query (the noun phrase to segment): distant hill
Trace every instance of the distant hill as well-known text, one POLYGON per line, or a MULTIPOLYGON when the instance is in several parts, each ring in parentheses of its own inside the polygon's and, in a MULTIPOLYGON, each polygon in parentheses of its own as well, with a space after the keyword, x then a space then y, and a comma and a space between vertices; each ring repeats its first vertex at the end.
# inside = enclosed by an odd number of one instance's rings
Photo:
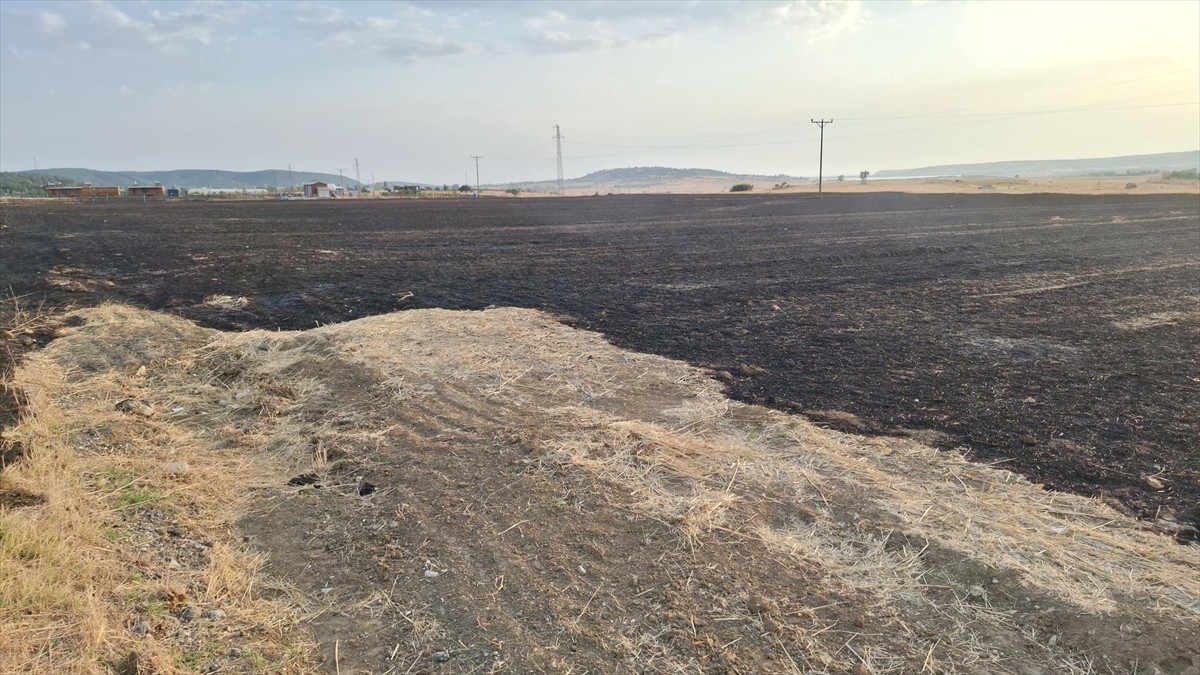
MULTIPOLYGON (((690 184, 702 183, 710 185, 716 183, 732 185, 741 182, 771 185, 785 182, 796 184, 810 179, 785 175, 736 174, 711 169, 656 167, 631 167, 597 171, 581 177, 564 180, 563 187, 570 191, 593 190, 664 190, 684 188, 690 184)), ((557 180, 544 180, 485 185, 489 189, 519 189, 534 192, 553 192, 557 190, 557 180)))
POLYGON ((189 169, 162 171, 101 171, 83 168, 49 168, 19 172, 27 175, 64 178, 78 182, 98 185, 127 187, 135 184, 144 185, 158 182, 170 187, 197 188, 201 187, 218 188, 264 188, 273 186, 284 187, 290 183, 296 186, 309 182, 320 181, 358 188, 359 183, 350 178, 342 178, 335 174, 295 171, 290 174, 286 169, 243 172, 215 170, 189 169))
POLYGON ((897 178, 946 176, 965 177, 1052 177, 1075 176, 1119 175, 1162 172, 1200 168, 1200 150, 1193 151, 1112 157, 1060 160, 1033 160, 928 166, 913 169, 885 170, 872 174, 873 178, 897 178))

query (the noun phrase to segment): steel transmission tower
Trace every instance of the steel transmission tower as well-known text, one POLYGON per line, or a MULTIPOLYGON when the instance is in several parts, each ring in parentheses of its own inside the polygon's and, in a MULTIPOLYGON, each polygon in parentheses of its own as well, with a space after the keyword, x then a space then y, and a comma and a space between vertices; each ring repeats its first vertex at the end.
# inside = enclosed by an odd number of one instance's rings
POLYGON ((557 179, 558 195, 563 197, 564 191, 563 185, 564 181, 564 176, 562 152, 562 143, 563 137, 560 131, 559 125, 555 125, 555 129, 556 133, 554 137, 556 141, 557 167, 557 179))
POLYGON ((819 165, 819 196, 823 195, 823 133, 825 125, 833 123, 833 119, 827 120, 818 120, 810 119, 810 122, 818 125, 821 129, 820 136, 819 165))
POLYGON ((360 167, 358 157, 354 158, 355 174, 356 183, 358 183, 361 187, 360 171, 360 167))

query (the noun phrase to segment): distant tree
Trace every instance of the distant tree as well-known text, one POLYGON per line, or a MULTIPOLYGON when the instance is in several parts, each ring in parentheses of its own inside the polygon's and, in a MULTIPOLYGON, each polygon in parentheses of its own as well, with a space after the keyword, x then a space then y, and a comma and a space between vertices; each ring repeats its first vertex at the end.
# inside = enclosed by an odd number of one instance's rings
POLYGON ((505 192, 513 196, 518 196, 521 192, 521 190, 516 188, 512 188, 505 190, 505 192))
POLYGON ((839 182, 840 183, 845 181, 845 176, 843 175, 839 175, 837 178, 837 182, 839 182))
POLYGON ((731 187, 730 192, 747 192, 753 190, 753 185, 749 183, 739 183, 731 187))
POLYGON ((461 185, 458 189, 459 192, 467 193, 472 191, 472 187, 469 185, 461 185))
POLYGON ((859 177, 862 184, 867 184, 867 178, 871 172, 865 170, 860 172, 859 177))
POLYGON ((78 185, 77 181, 56 176, 50 176, 38 174, 29 174, 18 172, 0 172, 0 196, 29 197, 45 197, 44 185, 78 185))
POLYGON ((1164 173, 1164 178, 1170 180, 1196 180, 1200 179, 1200 173, 1195 168, 1164 173))

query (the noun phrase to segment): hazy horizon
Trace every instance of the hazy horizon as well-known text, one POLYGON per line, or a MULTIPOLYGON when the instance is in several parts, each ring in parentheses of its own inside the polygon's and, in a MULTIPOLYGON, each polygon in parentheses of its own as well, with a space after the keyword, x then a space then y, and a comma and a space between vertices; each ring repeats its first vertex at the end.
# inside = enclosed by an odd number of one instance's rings
POLYGON ((1200 149, 1200 2, 753 2, 353 2, 7 2, 0 9, 0 171, 76 167, 120 171, 210 167, 235 171, 295 169, 354 176, 353 157, 362 161, 362 180, 474 181, 473 155, 479 155, 482 183, 547 180, 555 175, 553 124, 562 125, 565 173, 569 177, 620 166, 697 167, 744 174, 815 176, 819 131, 809 118, 835 119, 825 130, 825 174, 982 162, 1107 157, 1200 149))

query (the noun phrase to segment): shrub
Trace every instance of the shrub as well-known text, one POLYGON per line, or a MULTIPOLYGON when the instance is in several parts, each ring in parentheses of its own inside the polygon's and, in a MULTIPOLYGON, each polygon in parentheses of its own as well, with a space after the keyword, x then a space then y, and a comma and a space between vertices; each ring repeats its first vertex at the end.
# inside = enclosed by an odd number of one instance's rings
POLYGON ((730 192, 745 192, 752 191, 753 185, 749 183, 740 183, 735 185, 730 188, 730 192))
POLYGON ((1196 168, 1169 172, 1164 174, 1164 178, 1168 179, 1185 180, 1196 180, 1200 179, 1200 173, 1196 168))

